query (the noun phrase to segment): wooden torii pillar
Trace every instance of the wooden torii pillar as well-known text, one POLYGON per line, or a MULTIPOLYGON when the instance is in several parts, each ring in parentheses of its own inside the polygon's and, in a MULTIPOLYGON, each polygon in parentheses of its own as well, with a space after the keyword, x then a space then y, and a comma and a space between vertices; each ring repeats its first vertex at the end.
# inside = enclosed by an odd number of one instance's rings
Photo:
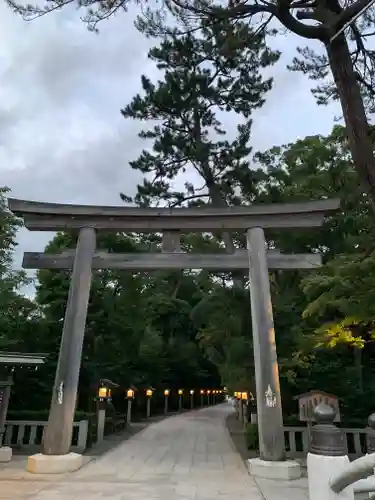
POLYGON ((260 462, 254 464, 253 472, 262 475, 262 463, 268 463, 266 474, 270 477, 269 462, 281 463, 284 471, 285 449, 278 368, 268 269, 306 269, 318 267, 321 263, 319 254, 297 254, 285 255, 274 251, 266 252, 264 229, 286 230, 322 226, 325 214, 339 209, 339 200, 310 201, 312 202, 245 206, 221 208, 154 208, 110 207, 42 203, 13 199, 9 199, 9 208, 17 216, 22 217, 26 228, 32 231, 60 231, 70 229, 80 230, 76 250, 55 255, 40 253, 25 253, 22 267, 37 269, 73 269, 48 424, 44 440, 43 454, 29 458, 28 468, 34 472, 60 472, 80 467, 82 463, 81 457, 70 453, 72 432, 85 327, 90 290, 92 269, 127 269, 135 270, 174 269, 249 270, 254 352, 256 375, 257 401, 260 444, 260 462), (163 253, 147 254, 109 254, 105 252, 96 252, 96 230, 120 232, 164 232, 163 253), (210 232, 215 231, 241 231, 247 233, 247 251, 237 251, 233 254, 205 254, 181 253, 179 243, 179 232, 210 232))

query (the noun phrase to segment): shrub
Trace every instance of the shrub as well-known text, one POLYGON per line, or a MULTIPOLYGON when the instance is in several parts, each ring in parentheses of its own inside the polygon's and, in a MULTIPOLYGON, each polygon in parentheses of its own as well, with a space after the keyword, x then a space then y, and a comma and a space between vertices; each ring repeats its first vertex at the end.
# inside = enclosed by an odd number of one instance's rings
POLYGON ((259 425, 255 424, 248 423, 246 428, 246 432, 245 435, 247 448, 250 450, 258 450, 259 448, 259 439, 258 426, 259 425))

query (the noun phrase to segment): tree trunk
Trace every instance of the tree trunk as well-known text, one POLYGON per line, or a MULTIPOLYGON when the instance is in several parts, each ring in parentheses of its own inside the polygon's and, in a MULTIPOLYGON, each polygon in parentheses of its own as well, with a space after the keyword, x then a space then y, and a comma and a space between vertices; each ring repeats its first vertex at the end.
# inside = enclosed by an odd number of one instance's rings
MULTIPOLYGON (((202 135, 201 118, 198 111, 199 104, 197 101, 194 111, 194 120, 193 135, 196 142, 197 155, 197 160, 200 166, 201 174, 205 181, 211 199, 212 207, 223 208, 228 206, 226 201, 223 197, 216 183, 207 159, 205 148, 202 142, 202 135)), ((223 232, 222 236, 227 253, 233 253, 235 249, 232 236, 227 232, 223 232)), ((232 273, 233 285, 239 288, 244 288, 244 276, 238 273, 232 273)))
MULTIPOLYGON (((207 181, 206 178, 206 184, 211 198, 212 206, 220 208, 225 208, 228 206, 226 202, 223 198, 217 186, 214 182, 207 181)), ((227 232, 223 232, 222 236, 225 246, 226 252, 230 254, 235 252, 235 248, 232 236, 227 232)), ((233 284, 238 288, 244 289, 244 277, 241 273, 237 272, 232 274, 233 284)))
POLYGON ((370 136, 368 123, 359 84, 357 80, 346 39, 342 33, 335 41, 326 45, 326 48, 330 65, 336 85, 341 104, 354 166, 366 191, 371 197, 373 210, 375 210, 375 161, 372 141, 370 136))

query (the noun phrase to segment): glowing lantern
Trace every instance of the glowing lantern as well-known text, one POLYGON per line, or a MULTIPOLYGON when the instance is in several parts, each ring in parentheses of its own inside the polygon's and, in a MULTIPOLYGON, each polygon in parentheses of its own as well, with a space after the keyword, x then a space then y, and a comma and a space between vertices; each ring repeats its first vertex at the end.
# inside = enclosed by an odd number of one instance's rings
POLYGON ((100 399, 105 399, 107 396, 107 388, 105 387, 100 387, 99 390, 98 394, 100 399))

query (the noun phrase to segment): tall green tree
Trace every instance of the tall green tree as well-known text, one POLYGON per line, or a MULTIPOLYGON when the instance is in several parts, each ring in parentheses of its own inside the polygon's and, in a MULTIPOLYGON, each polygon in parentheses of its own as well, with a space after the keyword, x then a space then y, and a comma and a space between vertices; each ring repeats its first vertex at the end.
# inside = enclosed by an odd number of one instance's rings
POLYGON ((199 22, 203 18, 210 22, 215 22, 219 19, 248 19, 252 25, 258 26, 258 31, 266 35, 266 27, 274 19, 290 32, 304 39, 315 42, 316 52, 309 46, 299 50, 299 57, 295 58, 292 68, 306 73, 314 80, 320 80, 321 84, 315 91, 319 103, 325 103, 332 99, 338 99, 341 105, 353 162, 363 186, 374 202, 375 198, 375 159, 365 106, 365 102, 370 104, 370 112, 373 108, 374 88, 374 53, 368 45, 368 38, 373 35, 372 29, 375 13, 375 7, 371 7, 357 20, 358 16, 369 3, 368 0, 355 0, 348 2, 337 0, 296 0, 288 2, 277 0, 273 2, 243 1, 230 1, 228 7, 206 0, 173 0, 178 7, 181 19, 190 26, 198 25, 191 21, 191 14, 195 15, 199 22), (349 24, 348 37, 341 29, 349 24))
POLYGON ((272 148, 268 151, 256 154, 255 159, 268 178, 264 183, 262 200, 273 202, 286 202, 287 200, 306 201, 313 199, 324 199, 337 197, 341 199, 341 209, 328 217, 322 228, 303 232, 271 233, 275 246, 286 251, 319 251, 328 258, 340 252, 358 252, 358 245, 364 249, 371 243, 369 228, 371 224, 371 201, 362 191, 359 178, 352 161, 345 128, 336 126, 329 136, 316 135, 279 147, 272 148))
MULTIPOLYGON (((271 87, 272 80, 262 78, 261 70, 275 62, 280 54, 266 49, 262 39, 241 22, 229 27, 225 21, 208 27, 201 25, 201 37, 190 33, 180 38, 176 29, 170 31, 158 46, 150 50, 149 56, 163 72, 163 79, 155 83, 142 75, 143 93, 135 96, 129 105, 122 110, 122 116, 148 122, 147 128, 139 134, 142 138, 153 141, 152 148, 143 151, 138 159, 130 163, 131 167, 142 172, 145 176, 143 184, 139 186, 135 201, 142 206, 163 202, 173 207, 186 203, 200 205, 206 203, 219 207, 240 203, 239 190, 244 178, 251 176, 248 160, 252 110, 262 106, 267 92, 271 87), (229 139, 231 134, 222 127, 221 117, 226 114, 239 115, 236 138, 229 139), (176 190, 174 184, 185 175, 198 177, 197 182, 185 181, 185 190, 176 190), (149 126, 149 120, 156 121, 155 125, 149 126)), ((223 238, 227 251, 232 252, 235 245, 230 234, 224 233, 223 238)), ((146 24, 143 29, 147 31, 151 27, 146 24)))
POLYGON ((330 216, 321 229, 286 235, 274 233, 272 237, 278 248, 288 251, 318 251, 322 253, 325 265, 319 270, 306 273, 275 272, 272 281, 274 314, 282 377, 286 374, 292 386, 284 385, 284 392, 292 389, 291 393, 302 392, 314 388, 325 389, 338 395, 343 399, 346 416, 355 414, 352 402, 357 401, 358 413, 367 414, 370 409, 366 401, 373 398, 372 365, 375 353, 373 342, 373 305, 374 301, 373 278, 373 246, 371 234, 372 222, 371 201, 362 191, 357 173, 352 162, 345 129, 336 126, 328 137, 313 136, 258 154, 256 158, 268 176, 268 181, 263 184, 263 197, 281 201, 285 200, 324 199, 338 195, 342 200, 340 212, 330 216), (289 360, 285 355, 289 344, 289 360), (339 371, 342 375, 339 381, 337 375, 339 371))
POLYGON ((149 57, 163 73, 163 79, 153 83, 145 75, 141 78, 143 93, 136 95, 122 111, 124 117, 148 122, 152 120, 158 122, 140 133, 140 137, 153 141, 152 151, 144 150, 138 159, 130 163, 133 168, 147 175, 134 201, 142 205, 163 201, 173 206, 182 204, 185 200, 210 198, 213 205, 221 206, 238 201, 234 191, 249 169, 248 157, 251 121, 250 117, 253 110, 262 106, 267 92, 271 89, 272 80, 263 78, 261 70, 277 61, 279 54, 266 48, 262 39, 241 22, 232 27, 223 22, 207 27, 202 24, 200 37, 189 33, 181 38, 176 30, 171 30, 158 46, 150 50, 149 57), (222 128, 221 117, 228 113, 237 114, 243 123, 237 126, 237 136, 232 140, 227 139, 231 134, 222 128), (176 191, 173 187, 173 182, 179 174, 197 174, 202 180, 200 188, 189 182, 185 182, 185 191, 176 191))
POLYGON ((14 334, 14 329, 19 328, 23 325, 35 307, 32 302, 20 294, 20 290, 22 286, 28 284, 28 280, 24 272, 13 269, 13 258, 16 245, 16 235, 17 231, 21 226, 21 221, 14 216, 7 208, 7 200, 8 188, 0 188, 0 292, 0 349, 18 345, 18 342, 14 334))

